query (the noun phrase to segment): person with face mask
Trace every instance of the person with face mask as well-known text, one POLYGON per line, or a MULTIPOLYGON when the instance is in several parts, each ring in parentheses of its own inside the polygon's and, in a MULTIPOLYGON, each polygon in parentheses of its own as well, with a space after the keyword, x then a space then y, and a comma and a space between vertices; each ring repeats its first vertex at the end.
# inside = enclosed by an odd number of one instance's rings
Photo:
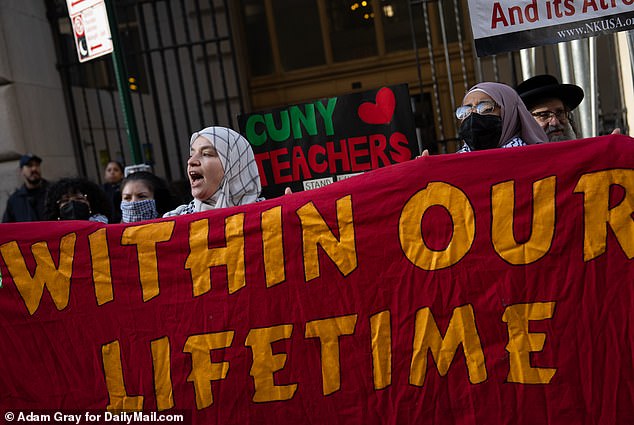
POLYGON ((157 176, 150 172, 144 171, 139 171, 131 174, 122 181, 121 188, 122 200, 120 205, 122 220, 123 223, 130 223, 154 219, 160 217, 166 212, 175 207, 172 195, 169 191, 165 182, 157 176))
POLYGON ((95 183, 83 178, 63 178, 48 188, 45 206, 45 215, 48 220, 86 220, 104 223, 108 223, 110 218, 111 206, 103 190, 95 183))
POLYGON ((193 134, 190 139, 190 155, 187 165, 188 176, 192 195, 194 199, 188 204, 182 205, 163 216, 168 217, 251 203, 258 201, 261 188, 259 173, 250 144, 243 136, 231 129, 223 127, 209 127, 193 134))
POLYGON ((547 142, 546 134, 533 118, 517 93, 512 87, 501 83, 489 82, 475 84, 466 94, 461 105, 456 111, 456 117, 460 120, 459 135, 464 144, 457 152, 467 152, 487 149, 512 147, 547 142))

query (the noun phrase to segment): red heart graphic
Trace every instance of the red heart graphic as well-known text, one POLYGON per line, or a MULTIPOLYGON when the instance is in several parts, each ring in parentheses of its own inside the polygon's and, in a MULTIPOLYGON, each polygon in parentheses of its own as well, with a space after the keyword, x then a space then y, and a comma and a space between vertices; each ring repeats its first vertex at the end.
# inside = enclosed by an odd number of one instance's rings
POLYGON ((395 109, 396 103, 394 94, 391 89, 384 87, 377 92, 376 99, 376 103, 366 102, 360 105, 358 109, 358 115, 364 123, 373 124, 387 124, 391 122, 395 109))

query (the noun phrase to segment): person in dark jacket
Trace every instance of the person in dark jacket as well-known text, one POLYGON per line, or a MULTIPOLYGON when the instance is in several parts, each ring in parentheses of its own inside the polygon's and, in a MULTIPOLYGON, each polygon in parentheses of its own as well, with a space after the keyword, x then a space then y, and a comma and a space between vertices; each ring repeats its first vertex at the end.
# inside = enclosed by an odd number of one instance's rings
POLYGON ((113 208, 112 215, 112 223, 119 223, 121 219, 120 202, 121 204, 121 183, 124 177, 124 167, 119 161, 109 161, 104 171, 104 181, 102 188, 104 191, 113 208))
POLYGON ((24 180, 24 184, 12 194, 8 200, 2 221, 4 223, 18 222, 39 221, 45 220, 44 215, 44 208, 46 193, 48 182, 42 178, 41 168, 40 167, 42 159, 36 155, 30 154, 25 154, 20 159, 20 172, 24 180))

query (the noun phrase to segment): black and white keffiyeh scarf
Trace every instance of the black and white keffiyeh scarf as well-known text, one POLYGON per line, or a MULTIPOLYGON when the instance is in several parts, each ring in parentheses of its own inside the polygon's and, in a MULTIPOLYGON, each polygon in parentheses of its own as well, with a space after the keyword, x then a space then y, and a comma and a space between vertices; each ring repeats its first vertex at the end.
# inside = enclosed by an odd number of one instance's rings
POLYGON ((190 147, 198 137, 203 137, 211 142, 218 154, 224 171, 224 176, 218 189, 211 198, 204 200, 193 199, 189 204, 183 205, 165 214, 164 217, 169 217, 187 214, 213 209, 248 204, 261 200, 259 196, 261 189, 259 173, 252 149, 248 141, 242 135, 231 129, 223 127, 209 127, 193 134, 190 139, 190 147))
POLYGON ((158 213, 156 207, 156 203, 154 199, 148 199, 132 202, 122 201, 120 206, 122 213, 122 223, 130 223, 154 219, 158 217, 158 213))

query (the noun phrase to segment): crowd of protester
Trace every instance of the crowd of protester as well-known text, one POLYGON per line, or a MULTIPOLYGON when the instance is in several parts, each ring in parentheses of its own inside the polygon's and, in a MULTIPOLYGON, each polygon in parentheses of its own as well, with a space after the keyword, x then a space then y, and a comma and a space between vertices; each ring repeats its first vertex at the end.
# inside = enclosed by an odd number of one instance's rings
POLYGON ((104 223, 131 223, 251 203, 260 199, 261 185, 257 166, 249 143, 242 135, 231 129, 223 127, 208 127, 193 134, 189 140, 190 154, 187 163, 187 175, 193 199, 189 203, 179 206, 165 181, 145 167, 134 166, 126 167, 116 161, 108 162, 104 170, 104 183, 100 185, 84 177, 63 178, 51 184, 42 178, 41 167, 42 159, 36 155, 26 154, 20 159, 20 171, 25 183, 10 197, 2 222, 57 220, 86 220, 104 223))
MULTIPOLYGON (((87 220, 105 223, 129 223, 194 213, 208 210, 252 203, 260 200, 261 184, 257 166, 249 142, 234 130, 223 127, 207 127, 191 135, 189 143, 190 153, 187 163, 187 175, 193 199, 188 203, 178 206, 165 181, 144 167, 140 169, 138 165, 126 168, 116 160, 108 162, 104 170, 104 183, 99 185, 85 178, 64 178, 51 184, 42 178, 41 158, 32 154, 24 154, 19 161, 20 171, 24 184, 12 194, 7 203, 2 222, 57 220, 87 220)), ((503 148, 576 139, 576 131, 571 113, 584 98, 583 90, 576 85, 562 84, 551 75, 538 75, 523 82, 515 88, 496 82, 480 82, 468 90, 456 111, 459 138, 463 141, 458 153, 497 148, 503 148)), ((621 133, 618 128, 612 133, 621 133)))

